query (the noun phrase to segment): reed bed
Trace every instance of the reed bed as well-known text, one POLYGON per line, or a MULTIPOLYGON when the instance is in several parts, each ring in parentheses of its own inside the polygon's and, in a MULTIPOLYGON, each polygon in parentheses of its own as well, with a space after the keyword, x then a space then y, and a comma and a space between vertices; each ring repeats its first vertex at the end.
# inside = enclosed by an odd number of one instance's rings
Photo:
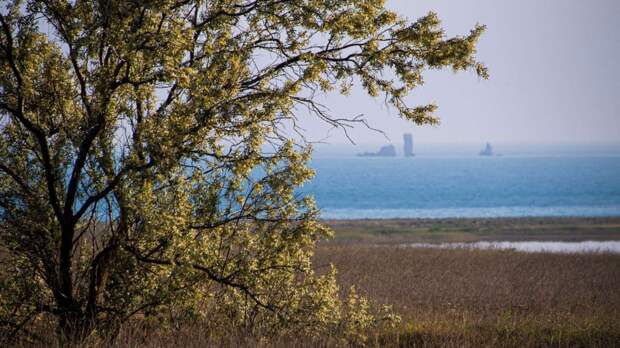
POLYGON ((350 244, 321 246, 316 255, 317 265, 335 264, 339 272, 339 280, 343 287, 354 285, 364 294, 376 303, 391 304, 402 317, 402 322, 394 331, 375 332, 370 334, 379 345, 402 346, 560 346, 564 347, 585 346, 620 346, 620 255, 606 254, 566 254, 524 253, 504 251, 415 249, 390 245, 378 246, 350 244))

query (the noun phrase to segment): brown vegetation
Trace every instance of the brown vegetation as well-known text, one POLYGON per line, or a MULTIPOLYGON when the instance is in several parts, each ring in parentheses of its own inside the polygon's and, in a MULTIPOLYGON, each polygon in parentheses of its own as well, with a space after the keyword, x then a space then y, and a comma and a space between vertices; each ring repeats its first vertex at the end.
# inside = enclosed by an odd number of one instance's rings
POLYGON ((610 346, 619 345, 620 339, 620 256, 608 254, 533 254, 501 251, 439 250, 405 248, 394 246, 328 245, 320 248, 316 258, 318 264, 334 263, 339 271, 339 281, 344 285, 356 285, 362 293, 379 303, 390 303, 403 318, 402 325, 394 332, 375 332, 370 335, 380 342, 388 345, 417 346, 610 346))
MULTIPOLYGON (((403 320, 394 328, 382 327, 366 333, 368 346, 435 347, 620 347, 620 254, 563 254, 523 253, 508 251, 445 250, 408 248, 388 243, 376 243, 379 233, 368 223, 367 236, 352 242, 344 242, 343 235, 320 245, 314 258, 315 267, 323 273, 333 263, 338 271, 338 278, 343 290, 353 285, 376 306, 390 304, 403 320)), ((162 329, 157 323, 138 320, 124 327, 112 345, 118 347, 166 347, 241 346, 342 346, 348 343, 332 337, 311 338, 295 336, 282 337, 275 341, 261 341, 236 328, 224 333, 210 322, 179 323, 176 328, 162 329)), ((533 239, 525 230, 536 231, 544 223, 557 235, 570 236, 569 230, 581 230, 583 236, 618 222, 613 219, 595 219, 521 220, 504 220, 503 231, 520 231, 522 240, 533 239)), ((464 224, 476 223, 482 226, 500 226, 502 220, 463 220, 421 221, 415 225, 420 236, 412 232, 407 237, 415 241, 430 232, 425 223, 452 225, 454 230, 462 229, 464 224)), ((384 229, 415 221, 395 220, 385 222, 384 229)), ((366 222, 349 222, 332 223, 332 225, 347 224, 361 229, 366 222)), ((608 227, 609 239, 616 239, 614 227, 608 227)), ((95 346, 109 346, 109 342, 88 342, 95 346)), ((502 235, 501 230, 495 230, 495 235, 502 235)), ((452 237, 447 240, 463 241, 452 237)))
POLYGON ((558 217, 552 218, 544 217, 542 218, 457 218, 435 219, 387 219, 365 220, 329 220, 324 222, 337 232, 335 242, 373 243, 377 244, 396 243, 418 243, 496 241, 521 241, 526 240, 545 241, 620 240, 620 217, 558 217))

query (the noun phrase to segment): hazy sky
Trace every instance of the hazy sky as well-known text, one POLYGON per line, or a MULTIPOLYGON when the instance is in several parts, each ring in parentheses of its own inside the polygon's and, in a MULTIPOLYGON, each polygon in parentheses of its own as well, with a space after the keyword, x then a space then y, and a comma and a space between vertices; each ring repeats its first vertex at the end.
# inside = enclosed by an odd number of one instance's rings
MULTIPOLYGON (((426 75, 426 85, 412 94, 409 100, 413 104, 438 103, 442 124, 436 127, 416 127, 398 118, 394 110, 387 109, 382 101, 370 99, 359 90, 347 98, 331 96, 325 101, 336 115, 351 116, 363 113, 372 125, 385 131, 393 142, 399 144, 403 131, 411 131, 417 143, 452 142, 520 142, 543 143, 566 142, 620 142, 620 4, 619 0, 510 0, 388 0, 388 6, 411 19, 415 19, 431 10, 438 13, 449 35, 466 34, 477 22, 489 27, 479 43, 478 57, 490 68, 491 80, 481 80, 472 73, 433 72, 426 75)), ((381 135, 360 127, 351 133, 355 141, 361 143, 382 143, 387 142, 381 135)), ((323 138, 329 133, 314 120, 302 123, 314 141, 323 138)), ((334 144, 347 142, 340 131, 332 131, 327 141, 334 144)))

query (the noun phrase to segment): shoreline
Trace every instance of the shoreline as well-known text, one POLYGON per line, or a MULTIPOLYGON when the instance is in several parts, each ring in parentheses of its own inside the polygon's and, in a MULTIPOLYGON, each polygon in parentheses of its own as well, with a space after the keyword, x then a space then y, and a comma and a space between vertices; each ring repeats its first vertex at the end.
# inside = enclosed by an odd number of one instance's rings
POLYGON ((457 242, 500 241, 566 241, 570 242, 591 241, 611 241, 620 240, 620 217, 495 217, 491 218, 425 218, 379 219, 319 220, 335 231, 335 237, 326 243, 344 243, 342 242, 391 244, 398 243, 434 243, 457 242))
POLYGON ((401 220, 405 221, 409 220, 422 221, 426 220, 430 221, 443 220, 551 220, 616 220, 620 221, 620 215, 598 216, 576 216, 511 216, 467 217, 405 217, 383 218, 321 218, 320 221, 373 221, 396 220, 401 220))

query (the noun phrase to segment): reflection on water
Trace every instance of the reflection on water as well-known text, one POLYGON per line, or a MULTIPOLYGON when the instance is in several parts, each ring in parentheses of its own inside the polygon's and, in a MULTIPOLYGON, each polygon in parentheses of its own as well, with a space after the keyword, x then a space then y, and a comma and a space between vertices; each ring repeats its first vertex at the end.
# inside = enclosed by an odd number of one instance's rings
POLYGON ((572 242, 546 241, 525 241, 517 242, 500 241, 496 242, 451 243, 434 244, 426 243, 415 243, 403 245, 407 247, 424 248, 455 249, 490 249, 511 250, 525 252, 539 252, 562 253, 600 253, 604 252, 613 253, 620 253, 620 241, 594 241, 572 242))

